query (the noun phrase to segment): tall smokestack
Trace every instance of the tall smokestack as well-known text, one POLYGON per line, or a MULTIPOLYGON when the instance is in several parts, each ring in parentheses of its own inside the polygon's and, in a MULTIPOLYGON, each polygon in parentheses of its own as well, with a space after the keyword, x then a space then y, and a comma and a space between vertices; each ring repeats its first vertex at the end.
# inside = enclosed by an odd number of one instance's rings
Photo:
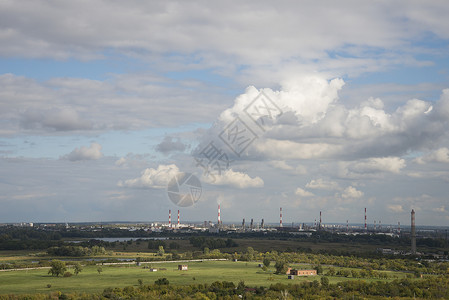
POLYGON ((415 219, 415 213, 414 209, 412 209, 411 214, 411 250, 412 254, 416 254, 416 236, 415 219))
POLYGON ((282 227, 283 226, 282 221, 282 207, 280 207, 280 227, 282 227))
POLYGON ((366 207, 365 210, 365 233, 367 230, 367 220, 366 207))
POLYGON ((321 229, 322 223, 322 213, 320 210, 320 216, 319 225, 319 229, 321 229))
POLYGON ((382 231, 382 227, 380 219, 378 223, 379 223, 379 230, 382 231))
POLYGON ((349 232, 349 228, 348 219, 347 221, 346 224, 347 222, 346 227, 346 231, 349 232))
POLYGON ((401 233, 400 222, 398 222, 398 233, 400 236, 401 233))
POLYGON ((261 228, 264 228, 264 219, 262 219, 261 222, 261 228))
POLYGON ((171 220, 171 210, 169 210, 169 227, 171 228, 172 227, 171 220))
POLYGON ((374 219, 374 231, 376 231, 376 221, 374 219))
POLYGON ((243 218, 242 224, 242 228, 244 231, 245 227, 245 218, 243 218))
POLYGON ((178 209, 177 221, 177 225, 179 228, 180 224, 180 212, 178 209))
POLYGON ((218 224, 219 226, 221 222, 220 211, 220 203, 218 206, 218 224))
POLYGON ((253 229, 253 223, 254 225, 253 219, 252 217, 251 219, 250 228, 253 229))

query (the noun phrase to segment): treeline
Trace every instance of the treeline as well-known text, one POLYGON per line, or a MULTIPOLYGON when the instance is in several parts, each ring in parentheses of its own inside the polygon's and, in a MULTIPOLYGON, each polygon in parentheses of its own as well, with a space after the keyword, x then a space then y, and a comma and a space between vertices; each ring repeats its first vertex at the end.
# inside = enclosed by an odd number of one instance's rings
POLYGON ((194 246, 203 250, 206 248, 213 249, 229 248, 234 247, 238 247, 238 244, 233 240, 229 238, 227 239, 217 239, 201 236, 197 237, 193 236, 189 238, 189 240, 190 244, 194 246))
POLYGON ((148 243, 148 249, 159 249, 160 245, 161 246, 165 249, 175 250, 180 248, 180 247, 179 243, 173 241, 168 243, 168 246, 165 240, 149 240, 148 243))
POLYGON ((103 247, 95 246, 91 247, 73 246, 61 246, 59 247, 52 247, 48 249, 47 250, 47 254, 51 256, 64 256, 77 257, 90 256, 105 255, 110 253, 103 247))
POLYGON ((0 295, 0 300, 13 299, 21 300, 26 299, 118 299, 181 299, 185 300, 196 299, 246 299, 250 300, 269 299, 385 299, 393 298, 398 299, 411 299, 416 297, 423 299, 449 299, 449 278, 441 276, 439 277, 431 277, 416 281, 408 279, 396 280, 389 282, 368 282, 361 280, 340 282, 333 284, 323 281, 302 282, 295 284, 285 284, 279 283, 266 287, 247 287, 242 280, 238 283, 223 281, 217 281, 210 284, 199 284, 184 286, 172 286, 166 278, 160 278, 152 284, 146 284, 140 279, 137 286, 129 286, 122 288, 107 288, 102 293, 88 294, 66 294, 59 292, 51 292, 47 294, 21 295, 0 295))
MULTIPOLYGON (((94 230, 75 228, 65 228, 65 226, 59 226, 43 228, 20 227, 14 226, 0 226, 0 249, 6 249, 2 244, 13 241, 37 240, 44 241, 58 241, 64 238, 86 238, 91 239, 109 237, 130 237, 134 238, 155 237, 205 237, 225 239, 229 238, 229 233, 225 232, 221 232, 217 234, 204 232, 200 233, 187 233, 166 231, 162 232, 153 232, 140 229, 132 231, 125 229, 107 227, 94 230)), ((364 244, 387 245, 390 247, 405 247, 410 245, 410 239, 407 235, 399 238, 383 235, 377 235, 373 234, 361 235, 344 235, 326 231, 318 231, 309 236, 293 236, 287 232, 236 232, 231 234, 233 239, 246 238, 269 239, 267 240, 280 239, 300 241, 306 241, 318 243, 359 243, 364 244)), ((448 247, 447 241, 441 237, 433 237, 417 238, 417 247, 442 248, 448 247)), ((9 247, 12 250, 17 250, 20 243, 9 247)))

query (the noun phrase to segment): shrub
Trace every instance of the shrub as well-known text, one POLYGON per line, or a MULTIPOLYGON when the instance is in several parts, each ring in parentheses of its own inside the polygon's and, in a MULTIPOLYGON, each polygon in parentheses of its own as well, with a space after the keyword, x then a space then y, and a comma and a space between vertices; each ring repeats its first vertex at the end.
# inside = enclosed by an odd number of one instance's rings
POLYGON ((155 284, 160 285, 169 285, 169 282, 167 278, 160 278, 156 280, 155 283, 155 284))
POLYGON ((66 271, 63 275, 63 277, 71 277, 72 275, 72 273, 67 271, 67 273, 66 271))

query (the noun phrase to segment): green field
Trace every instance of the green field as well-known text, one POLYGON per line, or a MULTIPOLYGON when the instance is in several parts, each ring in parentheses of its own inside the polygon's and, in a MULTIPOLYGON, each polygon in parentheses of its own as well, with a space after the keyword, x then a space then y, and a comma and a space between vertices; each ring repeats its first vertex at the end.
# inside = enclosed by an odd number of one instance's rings
MULTIPOLYGON (((47 274, 48 269, 11 271, 0 272, 0 294, 8 294, 12 293, 19 294, 47 293, 52 291, 71 292, 100 292, 109 287, 138 286, 138 279, 142 279, 144 284, 151 284, 159 278, 167 278, 173 285, 185 285, 203 283, 211 283, 215 281, 233 281, 236 285, 241 279, 249 286, 268 286, 274 283, 291 283, 304 281, 320 280, 320 276, 306 277, 297 277, 293 280, 288 280, 286 275, 273 275, 274 268, 270 267, 267 272, 262 271, 257 262, 206 261, 204 262, 188 262, 189 271, 177 271, 177 263, 152 263, 151 267, 167 269, 151 272, 142 266, 130 265, 124 265, 102 266, 103 272, 99 275, 97 271, 98 266, 85 266, 83 270, 79 275, 70 277, 53 277, 47 274), (51 283, 50 289, 46 286, 51 283)), ((331 283, 346 280, 353 280, 352 278, 334 277, 329 277, 331 283)), ((400 278, 405 277, 405 273, 393 273, 400 278)), ((307 268, 307 264, 296 267, 307 268)))

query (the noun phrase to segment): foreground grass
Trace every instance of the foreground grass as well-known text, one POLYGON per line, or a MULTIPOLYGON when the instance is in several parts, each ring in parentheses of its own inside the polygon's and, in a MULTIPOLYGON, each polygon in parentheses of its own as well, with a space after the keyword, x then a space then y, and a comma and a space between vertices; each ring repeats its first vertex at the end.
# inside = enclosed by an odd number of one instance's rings
MULTIPOLYGON (((155 263, 151 266, 160 269, 156 272, 151 272, 147 269, 133 265, 124 265, 102 266, 103 271, 100 275, 97 271, 98 266, 86 266, 79 275, 65 278, 61 277, 53 277, 47 274, 48 269, 0 272, 0 294, 23 294, 46 293, 53 291, 59 291, 67 293, 78 292, 100 292, 109 287, 137 286, 139 278, 146 284, 151 284, 159 278, 166 278, 174 285, 185 285, 203 283, 211 283, 215 281, 231 281, 237 284, 241 279, 249 286, 267 286, 277 283, 290 284, 294 282, 320 280, 320 276, 308 277, 298 277, 294 280, 288 280, 285 275, 273 275, 274 270, 271 266, 267 272, 262 271, 257 262, 208 261, 210 262, 189 262, 189 271, 177 271, 177 263, 155 263), (46 286, 50 284, 50 289, 46 286)), ((331 283, 349 280, 354 280, 353 278, 329 277, 331 283)), ((394 272, 398 276, 403 278, 406 274, 394 272)))

